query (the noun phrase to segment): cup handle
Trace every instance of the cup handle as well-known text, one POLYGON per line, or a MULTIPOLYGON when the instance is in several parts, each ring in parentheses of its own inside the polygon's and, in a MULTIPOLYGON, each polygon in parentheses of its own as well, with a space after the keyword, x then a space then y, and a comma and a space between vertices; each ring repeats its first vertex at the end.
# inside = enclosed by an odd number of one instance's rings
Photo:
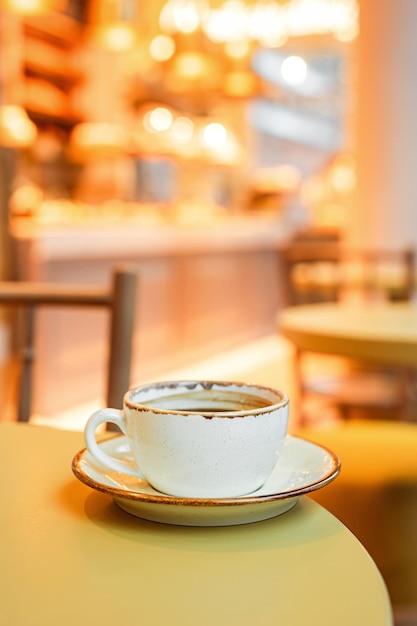
POLYGON ((100 409, 91 415, 86 424, 84 432, 86 446, 90 454, 103 465, 107 468, 137 477, 138 473, 137 468, 125 462, 115 458, 104 452, 100 447, 97 442, 95 433, 97 429, 101 424, 108 423, 112 423, 118 426, 125 435, 127 435, 127 428, 125 416, 121 410, 109 408, 100 409))

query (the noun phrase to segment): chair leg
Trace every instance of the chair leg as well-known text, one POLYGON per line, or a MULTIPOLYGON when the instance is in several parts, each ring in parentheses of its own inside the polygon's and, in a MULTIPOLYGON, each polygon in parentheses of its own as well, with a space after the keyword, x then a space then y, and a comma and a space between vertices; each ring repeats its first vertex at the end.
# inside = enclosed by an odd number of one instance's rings
POLYGON ((400 372, 400 396, 399 419, 403 421, 413 421, 412 408, 413 403, 415 370, 410 367, 403 367, 400 372))
POLYGON ((295 348, 293 363, 294 379, 294 383, 295 391, 299 409, 298 412, 298 422, 300 426, 306 425, 306 422, 304 410, 304 406, 305 395, 303 386, 302 373, 302 352, 297 348, 295 348))
POLYGON ((35 315, 35 308, 32 306, 28 306, 25 311, 24 330, 24 344, 22 352, 22 366, 19 384, 18 400, 17 419, 20 422, 29 422, 31 413, 32 391, 32 374, 33 364, 35 356, 34 351, 34 337, 35 315))
POLYGON ((130 383, 132 348, 132 342, 135 319, 135 307, 137 284, 137 276, 135 272, 117 271, 114 276, 113 291, 113 298, 110 329, 111 334, 106 402, 108 407, 115 408, 122 408, 123 402, 123 396, 129 387, 130 383))
POLYGON ((349 419, 350 415, 350 408, 348 405, 339 403, 337 405, 337 409, 338 409, 341 416, 344 421, 346 421, 349 419))

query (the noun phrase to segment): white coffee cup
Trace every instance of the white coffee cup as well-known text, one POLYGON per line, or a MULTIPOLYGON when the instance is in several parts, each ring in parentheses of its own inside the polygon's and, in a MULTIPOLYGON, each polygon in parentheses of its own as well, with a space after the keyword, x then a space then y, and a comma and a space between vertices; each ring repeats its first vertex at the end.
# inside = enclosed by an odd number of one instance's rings
POLYGON ((275 467, 287 433, 288 419, 288 397, 280 391, 260 385, 231 382, 189 380, 152 383, 129 390, 124 396, 123 411, 107 408, 96 411, 87 422, 85 430, 86 445, 90 454, 106 468, 136 476, 147 481, 158 491, 174 496, 192 498, 224 498, 241 496, 255 491, 262 486, 275 467), (104 423, 116 424, 127 437, 135 465, 113 457, 104 452, 96 440, 96 429, 104 423))

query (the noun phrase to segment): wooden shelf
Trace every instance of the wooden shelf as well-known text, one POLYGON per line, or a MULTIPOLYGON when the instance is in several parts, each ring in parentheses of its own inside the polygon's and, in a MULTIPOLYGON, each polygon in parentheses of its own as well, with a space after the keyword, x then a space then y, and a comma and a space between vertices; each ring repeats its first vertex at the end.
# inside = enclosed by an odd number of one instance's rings
POLYGON ((81 24, 70 17, 60 13, 53 12, 47 15, 26 17, 24 21, 24 32, 25 36, 33 36, 50 42, 65 48, 71 47, 82 42, 83 34, 83 29, 81 24))
POLYGON ((64 130, 71 131, 74 126, 84 121, 80 118, 64 116, 52 115, 49 113, 34 109, 26 108, 27 113, 30 119, 38 126, 58 126, 64 130))
POLYGON ((49 126, 57 126, 64 130, 69 131, 82 120, 78 117, 74 111, 72 96, 73 89, 83 80, 83 76, 76 64, 75 56, 78 49, 82 45, 84 26, 81 22, 66 14, 57 12, 52 12, 46 16, 33 16, 25 18, 23 22, 23 59, 24 103, 29 116, 35 124, 42 127, 49 126))
POLYGON ((58 88, 67 90, 82 82, 83 78, 81 74, 59 73, 53 71, 49 69, 47 69, 29 61, 25 65, 24 71, 25 75, 29 77, 42 79, 47 81, 58 87, 58 88))

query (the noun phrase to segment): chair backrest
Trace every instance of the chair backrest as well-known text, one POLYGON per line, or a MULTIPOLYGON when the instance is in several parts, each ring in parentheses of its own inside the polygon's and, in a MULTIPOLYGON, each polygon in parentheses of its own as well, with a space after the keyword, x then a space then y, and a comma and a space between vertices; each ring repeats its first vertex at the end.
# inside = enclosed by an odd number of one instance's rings
POLYGON ((350 248, 337 241, 321 240, 296 239, 280 249, 281 274, 285 292, 285 301, 287 305, 295 305, 338 300, 344 298, 356 298, 364 300, 384 299, 389 300, 411 300, 415 286, 415 252, 412 248, 396 249, 360 249, 350 248))
POLYGON ((293 240, 280 248, 279 253, 280 274, 284 291, 284 300, 286 305, 296 305, 337 300, 339 291, 338 274, 338 269, 340 261, 340 244, 337 240, 306 239, 302 238, 293 240))
POLYGON ((415 250, 411 248, 391 249, 372 249, 360 250, 348 248, 341 248, 339 274, 339 281, 341 289, 338 296, 346 298, 351 296, 368 301, 374 300, 403 301, 411 300, 414 294, 415 284, 416 257, 415 250))
POLYGON ((23 307, 23 344, 17 415, 19 421, 29 421, 31 412, 32 388, 32 372, 35 359, 34 340, 36 330, 35 315, 36 309, 41 306, 64 307, 101 307, 108 310, 110 318, 108 341, 108 359, 106 393, 106 402, 108 407, 121 408, 124 393, 129 387, 130 379, 137 285, 137 273, 123 268, 116 268, 113 273, 111 287, 102 287, 81 285, 62 285, 43 283, 0 281, 0 305, 4 306, 23 307))

